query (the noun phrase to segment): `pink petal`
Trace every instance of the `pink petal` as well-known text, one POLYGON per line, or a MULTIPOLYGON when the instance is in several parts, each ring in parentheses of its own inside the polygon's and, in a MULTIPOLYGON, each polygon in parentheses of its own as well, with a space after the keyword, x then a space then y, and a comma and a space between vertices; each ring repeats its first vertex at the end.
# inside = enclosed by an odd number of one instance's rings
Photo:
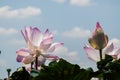
POLYGON ((89 59, 90 59, 96 62, 100 61, 99 52, 99 51, 92 48, 88 46, 85 46, 84 49, 89 59))
POLYGON ((25 27, 25 33, 27 41, 30 41, 32 31, 32 27, 25 27))
POLYGON ((117 60, 118 59, 120 58, 120 47, 116 52, 117 56, 117 60))
POLYGON ((105 47, 103 51, 104 54, 108 54, 113 51, 114 47, 113 43, 111 43, 111 44, 105 47))
POLYGON ((48 38, 53 37, 53 34, 49 32, 49 30, 47 28, 44 34, 43 40, 47 39, 48 38))
POLYGON ((26 42, 28 47, 31 48, 32 45, 30 39, 31 39, 32 27, 25 27, 23 31, 22 29, 21 32, 26 42))
POLYGON ((117 60, 119 60, 120 58, 120 54, 117 55, 117 60))
POLYGON ((49 37, 51 38, 48 38, 42 41, 41 44, 44 45, 51 44, 53 40, 53 37, 49 37))
POLYGON ((96 29, 101 28, 100 24, 99 23, 98 21, 96 24, 96 29))
POLYGON ((51 45, 52 44, 46 44, 48 45, 44 45, 40 48, 44 51, 47 51, 51 45))
POLYGON ((97 32, 101 32, 104 33, 102 28, 99 23, 98 21, 96 24, 95 30, 94 30, 92 35, 95 36, 97 34, 99 33, 97 32))
POLYGON ((51 38, 44 40, 41 42, 40 47, 42 49, 45 51, 51 46, 53 40, 52 36, 51 38))
POLYGON ((49 30, 47 28, 44 34, 45 35, 49 35, 49 30))
POLYGON ((64 43, 59 43, 61 42, 57 43, 53 43, 47 51, 48 52, 52 52, 57 48, 61 46, 63 46, 64 43))
POLYGON ((38 59, 38 66, 40 66, 45 63, 46 60, 47 59, 42 56, 39 56, 38 59))
POLYGON ((42 33, 41 32, 38 28, 33 28, 31 36, 31 41, 34 46, 39 46, 43 37, 42 33))
POLYGON ((25 32, 25 30, 21 30, 21 32, 27 44, 27 38, 25 32))
POLYGON ((24 57, 24 56, 17 55, 16 61, 18 62, 22 62, 22 61, 24 57))
POLYGON ((120 55, 120 48, 118 48, 114 49, 111 53, 108 54, 110 55, 117 59, 119 59, 120 55))
POLYGON ((103 32, 103 30, 100 24, 99 23, 99 22, 96 23, 96 27, 95 31, 99 31, 98 32, 100 31, 103 32))
POLYGON ((56 56, 49 54, 43 54, 44 57, 53 61, 54 61, 61 59, 57 56, 56 56))
POLYGON ((36 59, 30 55, 25 57, 24 57, 22 61, 24 64, 28 64, 34 61, 36 59))
POLYGON ((30 56, 28 55, 32 54, 34 53, 30 50, 28 49, 23 49, 25 48, 21 49, 17 51, 16 52, 17 55, 24 56, 30 56))

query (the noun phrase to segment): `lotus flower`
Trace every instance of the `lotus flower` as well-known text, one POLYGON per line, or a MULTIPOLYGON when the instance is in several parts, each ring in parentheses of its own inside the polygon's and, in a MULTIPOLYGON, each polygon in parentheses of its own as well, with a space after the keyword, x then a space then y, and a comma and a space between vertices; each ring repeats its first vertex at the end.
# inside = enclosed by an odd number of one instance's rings
MULTIPOLYGON (((103 53, 102 58, 103 60, 105 58, 105 54, 110 55, 115 59, 120 59, 120 46, 119 48, 117 47, 116 49, 114 42, 109 41, 108 45, 103 49, 103 51, 102 55, 103 53)), ((89 59, 90 59, 96 62, 100 61, 99 50, 97 50, 87 45, 85 45, 84 49, 89 59)))
POLYGON ((96 24, 96 27, 92 35, 92 38, 89 38, 89 42, 91 46, 95 49, 104 49, 102 48, 106 47, 107 43, 108 43, 108 39, 107 35, 105 35, 103 31, 101 26, 100 25, 98 21, 96 24))
POLYGON ((27 44, 27 48, 23 48, 17 51, 16 52, 17 56, 16 60, 18 61, 16 62, 21 62, 25 64, 28 64, 35 61, 36 57, 38 57, 38 65, 45 64, 43 63, 47 60, 45 59, 58 60, 59 58, 60 57, 56 56, 49 54, 45 54, 49 52, 49 53, 52 52, 58 47, 64 44, 59 42, 57 43, 52 43, 53 39, 53 36, 51 32, 50 33, 48 29, 47 29, 44 34, 37 28, 36 27, 34 28, 30 27, 26 27, 22 30, 21 31, 21 32, 27 44))

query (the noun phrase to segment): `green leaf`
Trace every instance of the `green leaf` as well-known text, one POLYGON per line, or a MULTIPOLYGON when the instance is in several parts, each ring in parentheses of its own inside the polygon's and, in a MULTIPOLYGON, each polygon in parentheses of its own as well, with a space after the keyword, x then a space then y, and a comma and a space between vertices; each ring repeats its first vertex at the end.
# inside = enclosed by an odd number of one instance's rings
POLYGON ((109 55, 106 54, 105 57, 106 62, 109 62, 113 60, 113 57, 109 55))
POLYGON ((33 77, 37 77, 39 75, 39 71, 35 69, 33 69, 30 71, 30 75, 33 77))
POLYGON ((14 72, 13 72, 11 76, 10 75, 11 80, 30 80, 30 78, 31 78, 29 73, 26 71, 25 67, 21 67, 19 68, 14 72))
POLYGON ((80 69, 80 67, 78 65, 69 63, 69 62, 61 58, 58 62, 54 61, 50 62, 48 66, 44 65, 42 65, 42 70, 40 71, 39 76, 35 77, 34 80, 91 80, 89 79, 93 76, 91 75, 93 72, 92 68, 84 69, 80 69))
POLYGON ((93 73, 93 71, 90 67, 89 69, 84 70, 86 69, 80 69, 80 72, 75 76, 73 80, 90 80, 92 77, 91 73, 93 73))
POLYGON ((106 73, 104 77, 105 77, 106 80, 120 80, 120 72, 108 72, 110 73, 106 73))
POLYGON ((106 69, 106 67, 113 59, 111 56, 107 55, 105 55, 105 59, 101 60, 102 61, 97 62, 97 67, 99 70, 106 69))

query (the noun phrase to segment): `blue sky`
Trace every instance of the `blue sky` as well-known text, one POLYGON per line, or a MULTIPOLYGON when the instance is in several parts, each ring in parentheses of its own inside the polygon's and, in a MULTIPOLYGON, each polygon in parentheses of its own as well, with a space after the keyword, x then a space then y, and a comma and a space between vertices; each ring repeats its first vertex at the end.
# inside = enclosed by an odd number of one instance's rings
POLYGON ((22 66, 22 64, 16 62, 16 50, 17 50, 23 47, 26 47, 26 44, 20 32, 20 30, 24 28, 24 26, 28 26, 39 27, 42 32, 43 32, 48 28, 54 35, 54 42, 59 42, 59 41, 64 43, 64 46, 60 48, 55 52, 53 53, 55 54, 71 62, 71 63, 78 64, 82 67, 95 67, 95 63, 87 59, 87 57, 83 49, 83 46, 88 43, 87 41, 95 27, 97 20, 101 25, 104 30, 104 31, 109 37, 109 39, 116 40, 120 43, 120 23, 120 4, 119 6, 120 2, 119 0, 0 0, 0 49, 2 52, 0 56, 0 78, 3 78, 7 76, 6 70, 7 68, 11 68, 13 72, 17 68, 21 66, 22 66))

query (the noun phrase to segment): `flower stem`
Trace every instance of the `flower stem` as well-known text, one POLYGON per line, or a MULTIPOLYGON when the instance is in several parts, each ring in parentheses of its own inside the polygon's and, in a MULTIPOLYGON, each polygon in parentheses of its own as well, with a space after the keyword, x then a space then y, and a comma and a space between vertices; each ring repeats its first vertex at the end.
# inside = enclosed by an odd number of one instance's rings
MULTIPOLYGON (((102 49, 99 49, 100 59, 101 62, 102 60, 102 49)), ((104 80, 104 78, 102 77, 100 77, 99 80, 104 80)), ((102 70, 102 69, 101 68, 101 70, 102 70)), ((103 74, 102 75, 103 77, 103 74)))
POLYGON ((100 61, 102 61, 102 49, 99 49, 100 57, 100 61))
POLYGON ((33 62, 31 62, 31 69, 33 69, 33 62))
POLYGON ((36 57, 35 64, 35 68, 37 71, 38 61, 38 57, 36 57))

